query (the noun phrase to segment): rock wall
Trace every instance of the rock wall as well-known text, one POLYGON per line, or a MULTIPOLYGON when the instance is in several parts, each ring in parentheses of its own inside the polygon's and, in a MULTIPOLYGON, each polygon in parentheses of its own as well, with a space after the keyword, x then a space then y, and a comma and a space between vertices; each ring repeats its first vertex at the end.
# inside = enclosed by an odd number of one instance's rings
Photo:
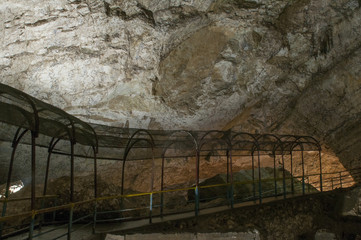
MULTIPOLYGON (((318 138, 338 156, 345 167, 352 168, 360 166, 360 97, 361 81, 360 76, 361 40, 361 3, 357 0, 251 0, 245 1, 201 0, 159 0, 155 1, 139 0, 124 1, 118 0, 69 0, 35 1, 5 0, 0 3, 0 82, 10 85, 63 109, 86 121, 123 127, 137 127, 157 129, 240 129, 244 131, 307 134, 318 138)), ((110 170, 114 180, 119 176, 119 166, 110 170)), ((1 164, 8 161, 5 152, 1 151, 1 164)))
MULTIPOLYGON (((357 50, 360 45, 360 3, 356 0, 297 0, 288 1, 274 0, 225 1, 221 0, 196 1, 135 0, 129 1, 103 0, 90 1, 86 0, 32 1, 4 0, 0 5, 0 44, 1 48, 0 63, 0 81, 15 87, 59 107, 88 121, 120 126, 151 128, 175 128, 202 129, 239 127, 252 131, 269 131, 280 125, 289 114, 300 96, 326 72, 343 62, 352 54, 358 56, 357 50)), ((294 127, 302 129, 309 127, 301 124, 294 127)), ((342 92, 342 84, 335 87, 342 92)), ((353 63, 356 73, 360 68, 353 63)), ((345 74, 349 69, 341 68, 345 74)))

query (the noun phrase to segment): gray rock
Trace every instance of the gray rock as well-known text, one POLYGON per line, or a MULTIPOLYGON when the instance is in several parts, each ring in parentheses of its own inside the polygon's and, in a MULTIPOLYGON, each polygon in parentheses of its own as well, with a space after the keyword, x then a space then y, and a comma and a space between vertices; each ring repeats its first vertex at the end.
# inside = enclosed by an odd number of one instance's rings
POLYGON ((315 240, 337 240, 337 238, 335 234, 331 232, 327 231, 329 230, 321 229, 323 230, 318 230, 315 235, 315 240))

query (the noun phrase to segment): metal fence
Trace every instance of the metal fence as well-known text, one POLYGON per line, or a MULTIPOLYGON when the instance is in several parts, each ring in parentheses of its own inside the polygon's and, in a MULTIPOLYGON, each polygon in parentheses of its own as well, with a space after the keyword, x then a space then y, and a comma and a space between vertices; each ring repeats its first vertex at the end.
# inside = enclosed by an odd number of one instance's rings
POLYGON ((346 186, 345 180, 351 181, 345 172, 322 174, 321 144, 311 136, 302 136, 266 134, 254 134, 242 132, 211 130, 213 131, 190 131, 178 130, 172 131, 118 128, 89 124, 59 109, 3 84, 0 84, 0 137, 2 141, 8 141, 12 143, 4 197, 0 200, 3 204, 0 220, 0 239, 12 233, 8 228, 22 230, 25 226, 12 226, 11 221, 18 218, 28 218, 28 238, 33 239, 48 232, 34 233, 34 228, 41 229, 42 226, 55 224, 57 215, 60 211, 69 230, 63 235, 70 239, 74 223, 92 224, 94 230, 97 222, 114 221, 125 221, 148 217, 151 223, 153 216, 192 211, 197 216, 200 210, 218 205, 228 205, 232 207, 239 202, 256 201, 261 204, 263 199, 273 197, 285 197, 300 194, 306 194, 312 190, 322 192, 326 182, 332 189, 346 186), (9 192, 16 152, 19 144, 28 145, 31 152, 31 193, 29 199, 11 199, 9 192), (49 175, 52 157, 55 153, 69 159, 70 175, 69 204, 57 206, 53 196, 47 196, 49 175), (194 172, 194 181, 192 185, 181 189, 166 189, 164 181, 165 159, 181 157, 195 157, 194 172), (100 197, 98 193, 97 167, 99 160, 113 160, 120 161, 122 165, 121 180, 121 188, 119 195, 100 197), (149 191, 144 193, 124 194, 128 161, 148 160, 152 163, 149 185, 149 191), (88 158, 93 163, 93 200, 74 200, 74 185, 75 177, 74 166, 76 157, 88 158), (206 185, 202 185, 200 175, 200 163, 215 155, 224 158, 226 172, 225 183, 206 185), (46 147, 48 151, 46 162, 46 169, 42 195, 36 197, 36 149, 46 147), (250 157, 250 179, 246 181, 237 181, 234 177, 233 162, 244 156, 250 157), (12 215, 6 215, 8 202, 30 200, 31 211, 12 215), (183 208, 170 209, 172 202, 167 200, 169 195, 182 192, 191 198, 183 208), (306 174, 305 167, 307 160, 304 153, 315 152, 318 156, 317 174, 306 174), (263 154, 273 158, 272 178, 262 176, 262 159, 263 154), (115 200, 120 200, 119 209, 101 209, 101 202, 115 200), (154 188, 154 177, 156 170, 161 172, 160 191, 154 188), (76 149, 82 146, 86 146, 92 149, 91 159, 76 149), (295 176, 293 163, 299 161, 301 168, 301 175, 295 176), (93 210, 79 216, 77 209, 84 205, 93 210), (155 158, 162 160, 160 169, 155 168, 155 158), (117 156, 109 156, 109 149, 116 149, 117 156), (216 189, 217 195, 207 194, 207 189, 216 189), (138 206, 126 207, 129 199, 138 206), (240 186, 247 187, 250 191, 242 193, 240 186), (318 185, 309 181, 317 178, 318 185), (275 170, 280 169, 281 177, 275 170), (289 165, 287 171, 285 164, 289 165))

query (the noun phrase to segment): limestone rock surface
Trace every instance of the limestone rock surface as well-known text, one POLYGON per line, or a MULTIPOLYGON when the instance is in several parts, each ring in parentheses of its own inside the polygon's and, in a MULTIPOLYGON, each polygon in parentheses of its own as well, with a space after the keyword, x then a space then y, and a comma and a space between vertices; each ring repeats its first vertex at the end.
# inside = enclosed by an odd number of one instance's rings
POLYGON ((246 131, 308 134, 320 139, 336 153, 347 168, 359 167, 361 153, 358 138, 361 131, 360 123, 361 55, 361 2, 357 0, 259 0, 237 1, 211 0, 158 0, 154 1, 144 0, 121 1, 117 0, 33 0, 29 1, 5 0, 0 3, 0 81, 26 92, 89 122, 111 125, 160 129, 240 129, 246 131))

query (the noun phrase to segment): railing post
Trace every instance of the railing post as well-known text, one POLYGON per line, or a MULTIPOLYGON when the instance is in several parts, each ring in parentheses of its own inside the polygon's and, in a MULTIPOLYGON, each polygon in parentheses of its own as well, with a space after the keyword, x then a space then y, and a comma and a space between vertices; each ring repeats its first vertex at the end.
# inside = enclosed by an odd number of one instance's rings
POLYGON ((341 189, 342 187, 342 174, 343 173, 339 172, 340 186, 341 189))
POLYGON ((35 221, 35 214, 34 209, 31 217, 31 222, 29 228, 29 234, 28 239, 31 240, 33 239, 34 223, 35 221))
POLYGON ((233 204, 234 200, 233 195, 233 174, 232 161, 231 150, 227 150, 226 154, 227 156, 227 201, 231 202, 230 203, 231 208, 233 208, 233 204))
POLYGON ((161 175, 161 195, 160 212, 161 218, 163 218, 164 198, 164 191, 163 193, 164 187, 164 162, 165 158, 164 154, 162 154, 162 158, 161 175))
MULTIPOLYGON (((10 191, 10 187, 12 174, 13 165, 15 157, 15 153, 18 145, 23 136, 27 133, 28 130, 25 130, 19 135, 21 128, 18 128, 16 133, 12 142, 12 147, 13 149, 11 155, 6 184, 5 193, 5 198, 3 203, 3 207, 1 215, 1 217, 4 217, 6 214, 7 206, 7 202, 10 191)), ((2 239, 3 223, 0 223, 0 239, 2 239)))
POLYGON ((94 235, 95 233, 96 224, 97 210, 97 200, 98 194, 97 187, 98 183, 97 176, 97 150, 93 145, 93 149, 94 165, 94 203, 93 220, 93 224, 92 231, 94 235))
POLYGON ((303 148, 301 149, 301 153, 302 169, 302 193, 304 196, 305 192, 305 178, 304 163, 304 157, 303 148))
POLYGON ((93 220, 93 224, 92 231, 94 235, 95 233, 96 226, 97 210, 97 199, 95 199, 94 205, 93 220))
MULTIPOLYGON (((56 219, 56 209, 53 213, 52 220, 53 225, 56 219)), ((54 200, 54 207, 58 206, 57 205, 57 196, 54 200)))
POLYGON ((195 191, 195 216, 198 216, 199 208, 199 191, 198 186, 196 186, 195 191))
MULTIPOLYGON (((4 217, 6 212, 7 206, 7 197, 5 197, 3 204, 2 214, 1 217, 4 217)), ((2 239, 2 235, 3 227, 4 223, 2 221, 0 224, 0 239, 2 239)))
MULTIPOLYGON (((41 215, 39 222, 39 230, 41 230, 43 222, 44 222, 44 213, 42 214, 41 215)), ((42 198, 41 203, 41 209, 45 208, 45 198, 42 198)))
POLYGON ((255 182, 255 178, 254 163, 254 152, 252 152, 252 186, 253 196, 253 200, 256 201, 256 193, 255 182))
POLYGON ((150 196, 150 208, 149 219, 149 223, 152 223, 152 212, 153 198, 153 193, 151 193, 150 196))
POLYGON ((233 180, 230 186, 230 195, 231 207, 233 210, 234 204, 234 191, 233 187, 234 189, 233 180))
MULTIPOLYGON (((285 169, 284 156, 283 151, 281 156, 282 164, 282 173, 283 189, 283 194, 285 200, 286 198, 286 184, 285 169)), ((293 177, 291 174, 291 179, 293 179, 293 177)))
POLYGON ((307 176, 307 180, 308 186, 307 184, 308 193, 310 193, 310 183, 309 176, 307 176))
POLYGON ((68 230, 68 234, 67 239, 70 240, 71 240, 71 233, 72 227, 73 217, 74 203, 71 203, 71 206, 69 216, 68 230))
POLYGON ((294 185, 293 170, 293 154, 291 149, 290 156, 290 166, 291 170, 290 168, 291 182, 291 191, 293 195, 294 193, 294 185))
POLYGON ((334 188, 333 177, 332 179, 331 177, 331 181, 332 191, 334 188))
POLYGON ((322 161, 321 152, 321 148, 319 151, 319 158, 320 172, 320 190, 322 193, 323 189, 322 176, 322 161))
POLYGON ((277 198, 277 181, 276 166, 276 155, 274 151, 273 155, 274 153, 274 170, 273 168, 274 174, 274 187, 275 195, 277 198))
POLYGON ((258 151, 258 168, 259 182, 258 186, 259 188, 259 202, 261 205, 262 201, 262 185, 261 170, 260 155, 259 149, 258 151))

